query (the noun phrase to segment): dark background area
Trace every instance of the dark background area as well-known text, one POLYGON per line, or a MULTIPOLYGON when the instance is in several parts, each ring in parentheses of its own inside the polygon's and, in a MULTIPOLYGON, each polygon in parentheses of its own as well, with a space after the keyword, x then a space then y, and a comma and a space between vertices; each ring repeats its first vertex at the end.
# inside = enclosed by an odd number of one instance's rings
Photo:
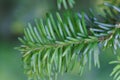
MULTIPOLYGON (((36 18, 44 18, 45 14, 48 12, 54 12, 58 11, 57 8, 56 0, 0 0, 0 80, 27 80, 26 76, 24 73, 22 60, 21 59, 22 55, 18 51, 13 48, 20 45, 19 40, 18 42, 17 37, 22 36, 24 27, 26 27, 28 22, 34 22, 32 21, 36 18)), ((101 67, 100 69, 93 67, 91 71, 89 71, 86 67, 84 75, 80 77, 79 75, 75 74, 66 74, 63 76, 61 77, 60 75, 60 80, 112 80, 112 79, 109 75, 112 70, 113 66, 114 65, 109 65, 108 62, 115 58, 114 57, 110 50, 108 49, 100 55, 101 67)), ((103 2, 102 0, 76 0, 76 3, 74 11, 81 11, 83 10, 87 12, 90 7, 95 7, 99 4, 103 2)))

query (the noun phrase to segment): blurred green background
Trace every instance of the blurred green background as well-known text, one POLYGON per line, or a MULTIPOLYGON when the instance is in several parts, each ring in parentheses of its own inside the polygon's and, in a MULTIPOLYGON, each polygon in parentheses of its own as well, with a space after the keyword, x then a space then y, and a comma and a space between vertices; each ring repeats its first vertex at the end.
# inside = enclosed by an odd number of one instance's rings
MULTIPOLYGON (((26 27, 27 23, 30 22, 32 23, 35 17, 36 18, 40 18, 44 17, 46 13, 52 11, 50 12, 58 11, 57 8, 56 0, 0 0, 0 80, 27 80, 27 78, 25 74, 24 73, 23 66, 21 58, 22 54, 21 56, 20 52, 19 52, 14 49, 14 47, 19 46, 20 43, 18 42, 17 38, 18 36, 22 36, 24 27, 26 27)), ((101 67, 100 69, 93 67, 91 71, 89 71, 87 67, 85 70, 85 71, 84 75, 80 77, 79 75, 75 74, 66 74, 62 76, 59 76, 59 80, 112 80, 112 79, 109 75, 112 70, 113 66, 114 65, 109 65, 108 63, 115 58, 114 56, 109 49, 108 49, 100 55, 101 67)), ((79 11, 83 10, 86 11, 91 7, 95 7, 99 4, 102 3, 102 0, 76 0, 75 11, 79 11)))

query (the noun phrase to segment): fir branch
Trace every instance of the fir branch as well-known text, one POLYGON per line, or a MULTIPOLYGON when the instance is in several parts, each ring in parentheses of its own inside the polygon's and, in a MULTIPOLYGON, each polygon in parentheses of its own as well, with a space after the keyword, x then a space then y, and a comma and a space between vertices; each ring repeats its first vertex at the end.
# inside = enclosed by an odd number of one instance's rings
MULTIPOLYGON (((102 14, 100 19, 98 18, 92 19, 94 18, 94 14, 93 13, 92 18, 86 14, 85 13, 79 14, 70 14, 66 16, 62 16, 58 13, 57 12, 55 17, 51 14, 47 15, 46 19, 44 22, 41 18, 41 20, 35 20, 35 27, 29 23, 27 28, 25 28, 24 33, 25 36, 23 38, 19 38, 20 42, 24 45, 22 45, 18 48, 21 52, 23 55, 23 60, 24 64, 25 72, 29 77, 30 79, 39 80, 49 79, 50 80, 56 80, 58 74, 62 74, 66 72, 72 72, 77 65, 79 67, 79 71, 78 73, 82 74, 84 68, 87 63, 89 64, 89 69, 91 69, 92 59, 94 60, 94 65, 98 67, 99 69, 100 65, 99 58, 100 49, 100 45, 102 45, 105 49, 109 47, 113 47, 113 52, 116 53, 116 51, 120 46, 120 26, 118 22, 119 22, 119 8, 110 4, 106 3, 105 5, 109 8, 109 12, 105 10, 105 18, 102 14)), ((66 5, 64 5, 66 9, 67 9, 66 5)), ((59 7, 61 4, 60 2, 59 7)))
POLYGON ((107 46, 105 42, 107 41, 109 42, 114 37, 110 37, 115 35, 116 29, 118 29, 118 25, 115 29, 115 26, 113 26, 97 22, 95 23, 99 24, 98 28, 99 29, 92 29, 94 28, 87 29, 87 26, 85 22, 85 14, 81 15, 82 17, 77 16, 79 15, 66 16, 68 17, 64 16, 64 19, 63 19, 58 12, 56 15, 57 16, 57 20, 55 22, 53 17, 50 13, 49 16, 47 18, 46 22, 44 22, 41 20, 40 19, 40 24, 36 19, 35 22, 37 27, 32 28, 32 24, 28 24, 28 28, 25 29, 25 35, 24 39, 20 38, 19 39, 23 44, 20 48, 20 50, 23 54, 23 60, 25 65, 27 65, 28 66, 24 68, 27 70, 27 74, 28 74, 30 78, 32 74, 32 78, 35 77, 35 79, 44 78, 45 78, 46 75, 50 80, 51 78, 55 79, 51 76, 55 75, 54 76, 59 73, 70 72, 75 68, 75 66, 79 64, 80 71, 80 74, 82 74, 84 67, 88 62, 89 64, 89 69, 91 69, 92 54, 94 57, 94 65, 100 67, 99 58, 99 53, 100 53, 98 44, 102 43, 106 46, 105 47, 107 46), (105 32, 108 32, 111 31, 114 33, 108 33, 108 34, 105 32), (101 28, 100 25, 102 26, 102 32, 99 28, 101 28), (109 29, 104 28, 107 26, 109 29), (107 35, 100 35, 102 34, 106 34, 107 35), (34 57, 35 55, 35 58, 31 58, 34 57), (42 75, 42 76, 40 75, 41 73, 42 75), (105 39, 100 39, 103 38, 105 39), (48 74, 43 74, 46 73, 48 74), (97 35, 96 33, 97 31, 97 35))
POLYGON ((35 79, 44 78, 45 78, 46 75, 50 80, 52 78, 55 79, 51 76, 55 75, 54 76, 59 73, 70 72, 74 69, 76 65, 79 65, 80 71, 80 73, 84 72, 82 71, 85 65, 88 61, 89 58, 89 68, 91 68, 92 55, 94 55, 94 58, 93 56, 95 66, 96 66, 100 67, 99 60, 99 51, 100 53, 98 46, 99 41, 98 38, 91 34, 92 35, 87 34, 90 33, 90 32, 85 24, 84 14, 82 14, 82 18, 80 19, 78 15, 64 16, 64 20, 61 16, 59 13, 56 14, 57 18, 56 22, 51 14, 48 15, 46 22, 43 22, 41 19, 39 24, 38 20, 35 20, 36 26, 37 27, 32 27, 31 23, 30 25, 29 23, 28 26, 24 31, 25 35, 23 39, 21 38, 19 38, 23 45, 19 48, 20 50, 23 54, 23 59, 25 67, 25 69, 28 71, 26 72, 29 76, 30 77, 35 77, 35 79), (42 77, 41 75, 42 73, 42 77))

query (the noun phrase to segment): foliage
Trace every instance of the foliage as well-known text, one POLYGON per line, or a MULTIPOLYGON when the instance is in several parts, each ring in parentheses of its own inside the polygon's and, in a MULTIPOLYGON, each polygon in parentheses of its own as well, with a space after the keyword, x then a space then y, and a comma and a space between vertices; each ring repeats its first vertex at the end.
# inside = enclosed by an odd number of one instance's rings
POLYGON ((59 13, 56 13, 57 19, 56 21, 54 20, 52 15, 50 13, 49 15, 45 21, 47 21, 46 22, 35 20, 36 25, 37 27, 32 28, 32 25, 29 23, 28 25, 29 27, 25 29, 25 35, 24 39, 20 38, 19 39, 23 44, 20 50, 22 50, 23 54, 23 59, 27 72, 29 72, 28 75, 31 76, 31 75, 35 77, 37 76, 37 80, 38 79, 42 77, 49 76, 50 79, 52 75, 57 75, 57 73, 71 72, 77 64, 80 68, 80 72, 82 72, 82 68, 83 70, 85 64, 89 61, 89 65, 91 68, 91 63, 92 55, 94 55, 94 65, 100 67, 99 62, 99 56, 98 58, 99 53, 98 42, 99 42, 98 38, 93 36, 92 32, 88 31, 85 25, 84 16, 84 14, 83 13, 81 20, 78 15, 72 16, 64 16, 64 19, 62 19, 59 13), (91 35, 88 34, 91 33, 91 35), (89 60, 86 59, 90 58, 89 59, 89 60))
MULTIPOLYGON (((23 45, 21 45, 18 49, 22 52, 25 71, 28 75, 30 79, 39 80, 49 79, 50 80, 56 80, 58 74, 62 74, 68 72, 72 72, 77 65, 79 68, 78 73, 82 74, 84 68, 87 63, 89 64, 89 69, 91 69, 92 61, 94 61, 94 65, 98 67, 99 68, 100 67, 99 56, 102 50, 111 47, 113 48, 113 53, 117 54, 116 53, 118 48, 120 48, 120 29, 119 18, 120 8, 116 6, 109 3, 105 3, 105 7, 103 7, 104 15, 100 15, 102 14, 96 16, 92 10, 91 9, 90 14, 87 14, 83 12, 81 13, 75 13, 70 12, 63 14, 58 13, 58 12, 53 16, 51 13, 47 15, 45 20, 40 19, 40 20, 35 19, 35 25, 30 25, 32 24, 28 23, 28 27, 24 29, 24 37, 19 39, 23 45), (31 26, 36 26, 34 27, 31 26)), ((115 71, 113 71, 112 75, 116 74, 115 79, 119 80, 119 76, 118 75, 120 71, 116 73, 117 69, 118 71, 119 69, 115 67, 115 71)), ((62 0, 58 0, 58 8, 62 8, 61 7, 62 0)), ((66 2, 68 1, 63 0, 63 3, 66 10, 67 6, 66 2)), ((74 1, 70 0, 71 1, 67 3, 74 3, 74 1)), ((70 4, 68 6, 72 7, 70 4)))

